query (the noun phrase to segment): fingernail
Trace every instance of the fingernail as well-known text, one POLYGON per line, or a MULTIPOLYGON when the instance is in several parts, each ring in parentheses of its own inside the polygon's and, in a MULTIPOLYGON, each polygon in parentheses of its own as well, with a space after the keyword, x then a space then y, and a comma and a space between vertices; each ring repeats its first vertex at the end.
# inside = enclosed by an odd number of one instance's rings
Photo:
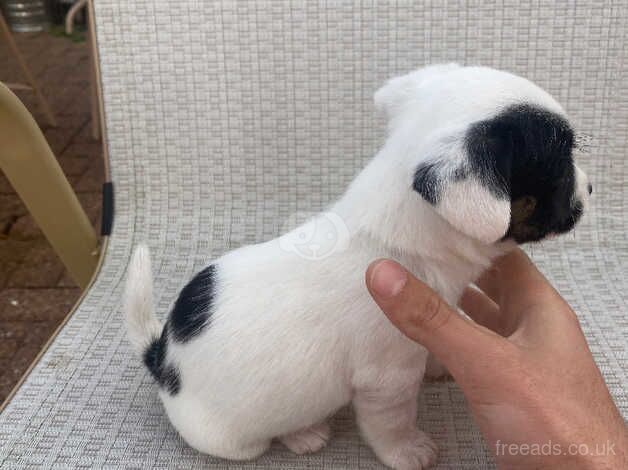
POLYGON ((381 298, 388 298, 396 296, 403 288, 407 281, 407 272, 396 262, 388 260, 381 260, 375 265, 372 271, 370 279, 370 285, 373 291, 381 298))

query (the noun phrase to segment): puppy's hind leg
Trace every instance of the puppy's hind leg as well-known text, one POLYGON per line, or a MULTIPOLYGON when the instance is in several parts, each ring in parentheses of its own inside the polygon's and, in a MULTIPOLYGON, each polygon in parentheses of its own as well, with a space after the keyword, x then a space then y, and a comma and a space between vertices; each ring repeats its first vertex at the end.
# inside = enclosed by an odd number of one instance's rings
POLYGON ((270 447, 271 439, 265 438, 243 437, 241 427, 232 424, 226 425, 214 417, 207 414, 196 400, 183 400, 179 397, 172 399, 165 398, 164 404, 171 422, 188 445, 202 453, 230 460, 252 460, 262 455, 270 447))
POLYGON ((252 444, 245 446, 234 447, 228 451, 223 457, 235 460, 252 460, 257 458, 266 452, 270 446, 270 441, 264 441, 256 444, 252 444))
POLYGON ((331 428, 327 422, 322 422, 280 437, 279 439, 288 449, 297 454, 303 454, 316 452, 326 445, 331 435, 331 428))
POLYGON ((254 443, 243 445, 228 441, 220 442, 215 441, 213 442, 200 441, 196 439, 189 439, 184 436, 184 438, 190 446, 203 453, 226 459, 235 460, 253 460, 265 453, 270 446, 270 440, 266 440, 254 443))

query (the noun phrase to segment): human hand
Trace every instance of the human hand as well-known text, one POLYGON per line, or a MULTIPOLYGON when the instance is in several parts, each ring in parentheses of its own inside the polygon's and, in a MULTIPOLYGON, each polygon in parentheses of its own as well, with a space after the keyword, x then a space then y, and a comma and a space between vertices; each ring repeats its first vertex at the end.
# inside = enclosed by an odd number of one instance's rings
POLYGON ((370 293, 392 323, 410 338, 425 346, 450 372, 464 393, 472 413, 500 468, 514 469, 575 468, 628 468, 628 435, 625 424, 613 401, 593 358, 574 312, 521 250, 517 249, 497 261, 476 283, 481 290, 467 288, 459 305, 473 320, 466 319, 448 305, 431 289, 392 260, 379 260, 372 263, 366 272, 366 282, 370 293))

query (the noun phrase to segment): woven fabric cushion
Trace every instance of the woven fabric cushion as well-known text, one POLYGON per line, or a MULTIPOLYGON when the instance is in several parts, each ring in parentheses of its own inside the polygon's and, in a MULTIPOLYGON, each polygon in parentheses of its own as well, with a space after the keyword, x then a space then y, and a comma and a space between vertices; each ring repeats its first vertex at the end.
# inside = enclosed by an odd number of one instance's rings
MULTIPOLYGON (((153 253, 156 300, 159 315, 164 315, 183 283, 209 260, 231 248, 277 236, 294 213, 317 211, 334 199, 383 142, 383 123, 376 116, 370 99, 377 86, 387 78, 428 63, 452 60, 503 68, 528 77, 548 90, 563 104, 580 131, 594 136, 590 153, 578 161, 594 184, 593 206, 575 232, 554 241, 528 247, 531 255, 578 313, 596 359, 623 414, 628 412, 626 359, 627 343, 628 242, 626 238, 628 109, 626 45, 628 1, 552 2, 410 2, 236 1, 97 0, 96 5, 97 36, 103 77, 108 145, 116 198, 116 215, 104 265, 95 285, 0 416, 0 468, 87 468, 380 468, 371 451, 358 437, 350 411, 342 410, 332 423, 335 436, 324 452, 298 458, 277 444, 263 457, 252 463, 227 462, 197 453, 180 439, 165 417, 152 380, 131 350, 123 326, 120 297, 131 249, 140 241, 148 241, 153 253)), ((439 468, 486 468, 494 465, 454 383, 432 383, 423 388, 419 411, 420 426, 434 437, 441 449, 439 468)))

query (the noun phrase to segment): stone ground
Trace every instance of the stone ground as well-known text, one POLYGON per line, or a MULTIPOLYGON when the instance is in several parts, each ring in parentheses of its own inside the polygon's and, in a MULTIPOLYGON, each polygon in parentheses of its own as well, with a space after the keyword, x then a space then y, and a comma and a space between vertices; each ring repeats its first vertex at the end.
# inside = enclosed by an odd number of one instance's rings
MULTIPOLYGON (((79 290, 11 187, 4 175, 0 171, 0 403, 5 398, 79 297, 79 290)), ((86 42, 77 42, 47 33, 22 33, 14 35, 18 46, 39 83, 58 121, 58 128, 48 126, 31 91, 15 92, 35 117, 90 219, 99 233, 101 204, 101 188, 104 178, 102 144, 90 136, 89 80, 89 63, 86 42)), ((4 41, 0 41, 0 81, 12 83, 24 81, 4 41)))

